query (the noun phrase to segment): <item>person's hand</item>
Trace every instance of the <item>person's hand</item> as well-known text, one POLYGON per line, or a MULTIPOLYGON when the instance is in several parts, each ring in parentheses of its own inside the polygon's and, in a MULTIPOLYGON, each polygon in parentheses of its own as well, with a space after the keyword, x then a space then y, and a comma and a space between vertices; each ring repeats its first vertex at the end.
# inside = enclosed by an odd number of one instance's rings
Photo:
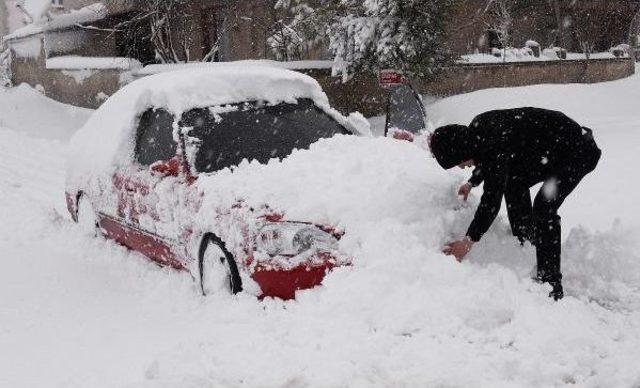
POLYGON ((458 196, 462 196, 464 201, 467 201, 473 187, 470 183, 466 183, 460 186, 460 188, 458 190, 458 196))
POLYGON ((462 262, 464 258, 471 250, 474 243, 470 238, 466 237, 465 238, 457 241, 453 241, 446 244, 443 248, 442 252, 447 255, 454 256, 458 262, 462 262))

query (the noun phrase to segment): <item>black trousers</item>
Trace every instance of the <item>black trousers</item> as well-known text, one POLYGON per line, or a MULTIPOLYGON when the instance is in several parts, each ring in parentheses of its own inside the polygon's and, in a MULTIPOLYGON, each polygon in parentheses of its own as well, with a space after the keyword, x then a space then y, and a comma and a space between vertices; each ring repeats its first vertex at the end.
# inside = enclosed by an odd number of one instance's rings
POLYGON ((559 208, 567 197, 587 174, 594 170, 602 154, 588 132, 584 143, 579 151, 566 160, 551 167, 536 177, 521 178, 516 176, 509 180, 505 192, 505 200, 513 235, 521 241, 528 240, 536 247, 538 278, 546 282, 558 282, 562 279, 560 262, 561 256, 561 218, 557 213, 559 208), (540 182, 545 182, 532 203, 529 188, 540 182))

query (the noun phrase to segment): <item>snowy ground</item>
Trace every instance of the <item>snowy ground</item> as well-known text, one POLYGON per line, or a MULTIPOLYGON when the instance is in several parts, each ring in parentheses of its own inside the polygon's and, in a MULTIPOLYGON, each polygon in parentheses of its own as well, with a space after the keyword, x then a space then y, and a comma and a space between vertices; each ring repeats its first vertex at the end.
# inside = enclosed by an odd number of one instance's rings
MULTIPOLYGON (((51 102, 25 87, 0 92, 0 369, 0 387, 205 387, 228 386, 550 386, 621 387, 640 386, 640 255, 636 159, 640 149, 640 77, 599 85, 540 86, 482 91, 442 100, 428 107, 434 125, 469 121, 475 114, 493 107, 532 105, 561 109, 594 130, 604 152, 601 164, 561 209, 564 218, 566 298, 557 304, 547 299, 545 288, 527 280, 533 261, 533 249, 521 249, 509 238, 505 222, 501 220, 462 265, 438 253, 439 242, 463 232, 466 225, 452 220, 471 217, 472 211, 460 204, 458 210, 433 208, 430 185, 454 194, 455 186, 421 180, 405 182, 391 201, 381 201, 380 218, 370 216, 354 227, 359 241, 351 240, 356 265, 330 275, 323 287, 299 294, 297 302, 258 301, 248 296, 201 298, 189 276, 158 267, 112 243, 84 236, 66 217, 62 191, 66 141, 90 112, 51 102), (429 229, 435 213, 451 230, 429 229)), ((422 160, 413 145, 378 138, 365 148, 371 150, 403 149, 407 156, 398 162, 422 160)), ((381 187, 387 189, 386 174, 394 166, 358 172, 359 176, 382 179, 381 187)), ((374 169, 378 160, 389 161, 388 155, 361 155, 365 167, 374 169)), ((404 165, 409 172, 424 168, 430 177, 438 176, 430 162, 422 166, 404 165)), ((458 171, 446 179, 452 182, 464 179, 458 171)))

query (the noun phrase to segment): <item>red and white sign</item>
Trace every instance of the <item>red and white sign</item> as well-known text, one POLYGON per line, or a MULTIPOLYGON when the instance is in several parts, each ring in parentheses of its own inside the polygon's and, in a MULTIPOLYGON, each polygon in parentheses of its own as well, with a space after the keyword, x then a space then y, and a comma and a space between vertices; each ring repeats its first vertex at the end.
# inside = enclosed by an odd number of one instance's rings
POLYGON ((386 88, 403 85, 405 83, 405 79, 403 75, 399 72, 395 70, 381 70, 379 73, 379 83, 381 87, 386 88))

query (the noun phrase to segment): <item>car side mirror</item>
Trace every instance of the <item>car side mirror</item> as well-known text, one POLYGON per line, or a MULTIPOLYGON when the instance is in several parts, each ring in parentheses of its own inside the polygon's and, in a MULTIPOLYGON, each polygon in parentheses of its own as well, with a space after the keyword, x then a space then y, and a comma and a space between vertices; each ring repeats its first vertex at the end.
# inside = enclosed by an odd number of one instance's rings
POLYGON ((181 160, 177 157, 174 157, 170 159, 165 161, 157 161, 150 166, 151 174, 162 177, 167 177, 171 176, 175 177, 179 176, 181 160))

